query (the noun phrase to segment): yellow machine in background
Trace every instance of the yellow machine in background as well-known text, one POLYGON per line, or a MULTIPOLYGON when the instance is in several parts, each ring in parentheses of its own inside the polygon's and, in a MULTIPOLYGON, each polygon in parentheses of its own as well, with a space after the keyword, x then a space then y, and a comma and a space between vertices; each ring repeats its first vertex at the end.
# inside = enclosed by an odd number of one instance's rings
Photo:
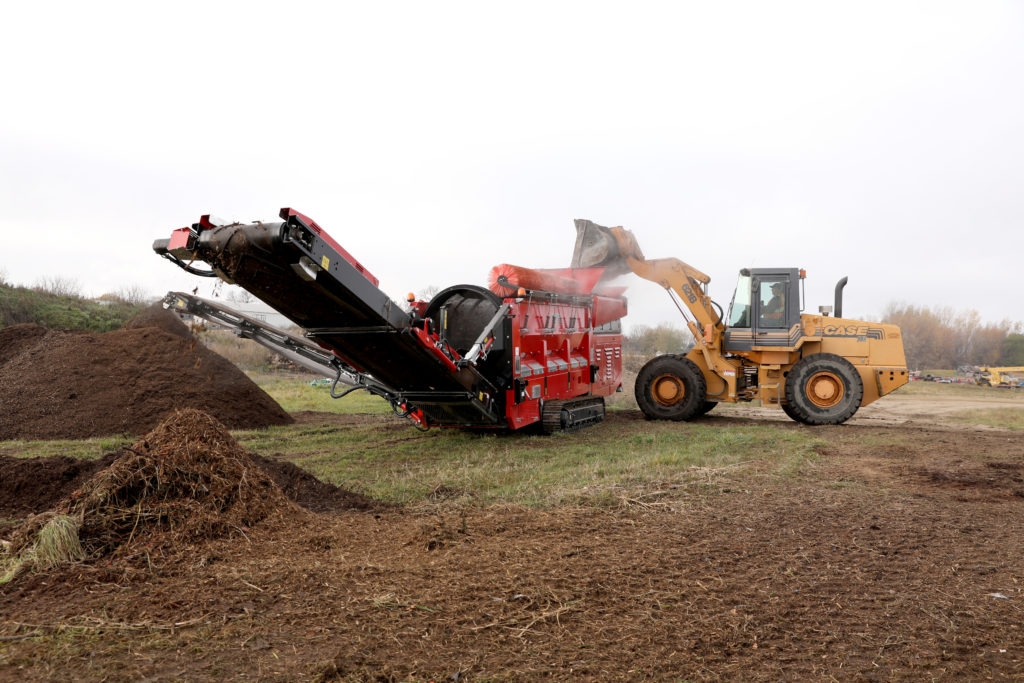
POLYGON ((1000 367, 982 366, 977 369, 981 376, 977 380, 977 384, 981 385, 996 386, 1004 385, 1008 386, 1012 385, 1016 385, 1016 378, 1006 377, 1006 373, 1024 372, 1024 366, 1010 366, 1000 367))
POLYGON ((605 266, 612 273, 632 272, 667 289, 690 313, 679 307, 696 342, 694 348, 685 355, 662 355, 648 361, 638 374, 635 387, 636 400, 648 419, 688 420, 710 411, 717 403, 759 400, 765 405, 779 405, 790 418, 810 425, 839 424, 849 419, 859 409, 907 383, 909 379, 899 326, 841 318, 841 293, 846 277, 836 287, 835 317, 829 316, 830 307, 822 307, 822 314, 801 314, 801 286, 804 273, 797 269, 742 269, 727 316, 705 293, 710 277, 676 258, 646 259, 631 232, 620 227, 607 228, 585 220, 576 220, 577 237, 572 266, 578 268, 605 266))

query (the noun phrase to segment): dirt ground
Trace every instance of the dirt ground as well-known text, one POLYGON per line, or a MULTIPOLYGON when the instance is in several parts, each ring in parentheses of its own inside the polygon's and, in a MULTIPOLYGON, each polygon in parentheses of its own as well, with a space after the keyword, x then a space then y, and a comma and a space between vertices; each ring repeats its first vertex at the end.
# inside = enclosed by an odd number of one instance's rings
MULTIPOLYGON (((776 423, 786 429, 810 429, 826 443, 818 458, 785 477, 759 463, 693 472, 690 484, 655 491, 614 508, 427 507, 412 509, 331 507, 329 499, 214 543, 189 547, 151 566, 127 568, 100 562, 27 577, 0 589, 0 679, 141 680, 247 678, 278 680, 438 681, 567 679, 752 680, 1024 679, 1024 442, 1019 431, 958 425, 943 419, 941 400, 916 397, 880 402, 844 426, 808 428, 789 423, 768 408, 713 411, 703 421, 720 425, 776 423)), ((631 433, 645 424, 636 411, 613 412, 604 426, 611 439, 631 433)))
MULTIPOLYGON (((1006 397, 1002 399, 993 399, 989 397, 970 399, 958 394, 931 396, 897 393, 862 408, 846 424, 855 426, 888 426, 949 427, 951 416, 974 410, 988 410, 1008 408, 1024 411, 1024 392, 1006 390, 1006 397)), ((761 420, 787 422, 788 418, 779 410, 773 407, 757 407, 745 404, 726 407, 729 415, 746 417, 761 420)), ((991 428, 979 425, 960 425, 960 429, 984 431, 991 428)))

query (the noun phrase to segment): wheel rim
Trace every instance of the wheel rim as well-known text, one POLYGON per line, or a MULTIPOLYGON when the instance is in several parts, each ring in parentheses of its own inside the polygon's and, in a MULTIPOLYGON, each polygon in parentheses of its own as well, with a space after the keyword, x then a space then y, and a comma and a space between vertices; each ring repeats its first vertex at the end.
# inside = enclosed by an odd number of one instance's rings
POLYGON ((845 385, 839 376, 831 372, 822 372, 814 373, 806 382, 805 391, 807 398, 816 406, 823 408, 834 407, 842 401, 845 395, 845 385))
POLYGON ((682 401, 685 394, 685 386, 680 378, 672 374, 664 374, 655 378, 652 384, 652 398, 659 404, 665 406, 670 406, 675 405, 682 401))

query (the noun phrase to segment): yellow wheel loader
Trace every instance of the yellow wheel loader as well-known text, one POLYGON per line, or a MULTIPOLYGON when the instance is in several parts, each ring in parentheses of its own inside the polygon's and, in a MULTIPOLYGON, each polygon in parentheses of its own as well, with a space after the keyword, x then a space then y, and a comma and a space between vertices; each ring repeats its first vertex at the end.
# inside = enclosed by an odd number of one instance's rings
POLYGON ((647 419, 688 420, 704 414, 720 403, 760 400, 763 405, 778 405, 793 420, 812 425, 843 424, 859 409, 907 383, 909 379, 899 326, 841 318, 844 278, 837 284, 834 317, 830 307, 821 307, 819 315, 802 313, 801 294, 804 272, 798 269, 766 268, 741 270, 731 305, 726 314, 706 295, 710 277, 676 258, 646 259, 631 232, 620 227, 607 228, 585 220, 576 220, 577 236, 572 268, 605 267, 610 275, 631 272, 668 289, 695 339, 695 346, 685 355, 662 355, 649 360, 639 372, 635 386, 635 398, 647 419))

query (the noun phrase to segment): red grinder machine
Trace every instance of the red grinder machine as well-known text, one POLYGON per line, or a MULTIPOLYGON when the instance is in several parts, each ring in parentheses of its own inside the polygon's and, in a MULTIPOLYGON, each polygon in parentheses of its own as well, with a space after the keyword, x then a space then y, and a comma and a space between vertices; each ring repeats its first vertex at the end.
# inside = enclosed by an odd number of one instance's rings
POLYGON ((511 430, 539 424, 544 431, 573 430, 601 421, 605 415, 604 397, 621 389, 621 320, 627 309, 621 290, 594 291, 604 268, 534 270, 504 265, 492 269, 490 288, 473 285, 449 286, 428 301, 411 300, 405 309, 380 290, 377 279, 311 219, 287 207, 280 212, 281 223, 221 224, 205 215, 194 225, 174 231, 170 239, 154 241, 153 250, 194 275, 215 277, 240 286, 303 328, 304 336, 293 335, 237 313, 217 303, 179 293, 169 293, 164 303, 225 325, 310 367, 318 367, 336 379, 330 393, 337 397, 359 388, 387 399, 398 414, 410 417, 420 429, 434 426, 511 430), (351 385, 347 392, 337 393, 338 383, 351 385), (198 261, 209 265, 209 269, 194 266, 198 261))

